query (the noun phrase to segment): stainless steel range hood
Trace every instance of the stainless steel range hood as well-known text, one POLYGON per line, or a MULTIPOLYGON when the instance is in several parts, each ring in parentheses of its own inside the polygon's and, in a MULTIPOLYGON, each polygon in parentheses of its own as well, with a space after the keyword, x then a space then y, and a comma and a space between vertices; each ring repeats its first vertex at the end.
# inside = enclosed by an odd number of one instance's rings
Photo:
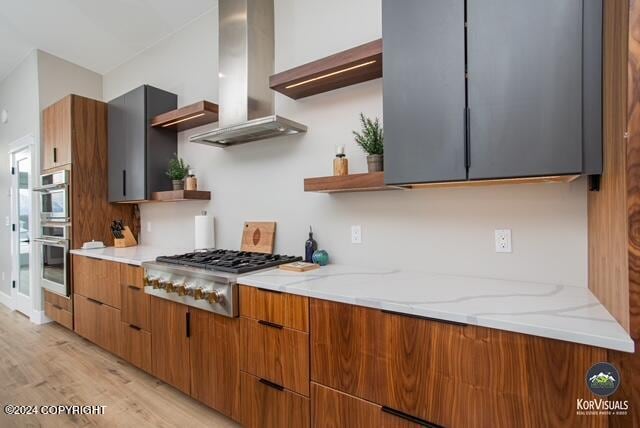
POLYGON ((274 111, 274 93, 269 87, 269 76, 274 72, 274 7, 273 0, 219 0, 219 128, 190 137, 190 141, 221 147, 303 132, 307 130, 306 126, 276 115, 274 111))

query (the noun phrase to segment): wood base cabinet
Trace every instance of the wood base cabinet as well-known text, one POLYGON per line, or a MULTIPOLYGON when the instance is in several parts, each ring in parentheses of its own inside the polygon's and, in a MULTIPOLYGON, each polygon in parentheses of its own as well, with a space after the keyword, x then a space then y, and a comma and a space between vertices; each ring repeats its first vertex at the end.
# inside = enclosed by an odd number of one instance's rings
POLYGON ((576 416, 576 400, 592 398, 584 380, 585 373, 595 363, 606 360, 606 350, 597 348, 473 326, 457 325, 328 301, 312 299, 310 304, 311 322, 311 381, 377 404, 396 412, 417 418, 436 425, 474 427, 499 426, 536 427, 545 426, 606 426, 606 418, 576 416))
POLYGON ((240 370, 239 366, 240 344, 239 320, 192 308, 189 308, 190 318, 190 347, 191 393, 192 397, 198 400, 235 420, 239 420, 240 414, 240 370))
POLYGON ((149 373, 152 373, 151 354, 151 334, 133 325, 121 321, 120 340, 121 348, 120 353, 121 357, 133 365, 149 373))
POLYGON ((110 306, 93 299, 85 297, 76 293, 74 296, 75 320, 75 332, 80 335, 108 351, 113 353, 119 356, 121 350, 120 339, 120 311, 110 306))
POLYGON ((152 374, 167 383, 190 395, 190 371, 188 319, 189 313, 187 306, 158 298, 151 298, 152 364, 152 374))
POLYGON ((73 310, 72 299, 60 296, 56 294, 43 289, 44 295, 44 309, 45 315, 54 321, 67 328, 73 331, 73 310))
POLYGON ((242 403, 241 420, 242 425, 247 428, 310 427, 310 414, 309 399, 259 378, 241 371, 241 399, 242 403))

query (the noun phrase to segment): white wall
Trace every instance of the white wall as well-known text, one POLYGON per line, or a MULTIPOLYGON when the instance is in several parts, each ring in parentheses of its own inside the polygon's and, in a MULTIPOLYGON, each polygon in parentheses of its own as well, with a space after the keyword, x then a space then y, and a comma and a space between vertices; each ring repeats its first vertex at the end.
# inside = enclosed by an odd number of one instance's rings
POLYGON ((9 121, 5 124, 0 123, 0 255, 0 293, 11 294, 11 231, 6 219, 10 217, 10 195, 11 177, 9 172, 10 162, 8 151, 11 143, 31 133, 37 140, 39 133, 38 109, 37 60, 37 53, 34 49, 0 84, 0 110, 7 109, 9 121))
MULTIPOLYGON (((320 247, 328 251, 333 262, 528 280, 587 286, 586 184, 584 180, 569 184, 516 185, 467 189, 434 189, 409 192, 395 191, 330 196, 303 192, 303 177, 331 175, 335 144, 346 144, 351 172, 363 172, 366 168, 364 156, 352 141, 351 130, 357 129, 359 111, 371 116, 382 116, 382 81, 377 80, 296 101, 276 94, 277 114, 307 124, 310 130, 304 135, 252 143, 223 150, 186 142, 189 135, 202 129, 183 132, 179 138, 179 152, 195 169, 201 188, 213 190, 212 202, 140 205, 143 224, 142 243, 166 246, 193 246, 193 216, 204 208, 216 216, 217 247, 238 248, 243 222, 247 220, 274 220, 278 222, 276 252, 302 255, 309 225, 313 225, 320 247), (513 254, 495 254, 493 233, 495 228, 511 228, 513 232, 513 254), (363 245, 350 245, 350 225, 362 224, 363 245), (150 222, 151 232, 145 231, 150 222)), ((143 83, 147 83, 178 93, 180 106, 202 99, 217 101, 217 12, 213 11, 186 28, 105 75, 103 90, 105 100, 111 99, 143 83)), ((324 1, 276 0, 276 72, 381 37, 380 2, 376 0, 324 1)))

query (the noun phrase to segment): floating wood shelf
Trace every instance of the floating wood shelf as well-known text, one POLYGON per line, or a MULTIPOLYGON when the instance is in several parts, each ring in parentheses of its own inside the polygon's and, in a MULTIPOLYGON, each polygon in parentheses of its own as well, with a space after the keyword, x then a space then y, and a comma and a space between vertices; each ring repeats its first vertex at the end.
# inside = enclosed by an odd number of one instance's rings
POLYGON ((270 76, 270 88, 294 99, 298 99, 374 79, 382 77, 382 38, 303 65, 270 76))
POLYGON ((396 190, 400 187, 386 186, 384 183, 384 172, 371 173, 355 174, 344 176, 333 176, 310 178, 304 179, 304 192, 310 192, 333 193, 344 192, 358 192, 367 191, 390 190, 396 190))
POLYGON ((203 191, 179 190, 173 191, 153 192, 150 202, 175 202, 182 201, 205 200, 211 200, 211 191, 203 191))
POLYGON ((344 176, 333 176, 310 178, 304 180, 304 192, 337 193, 389 190, 415 190, 429 188, 466 187, 472 187, 496 185, 519 184, 548 183, 566 183, 574 181, 580 175, 569 175, 519 178, 467 181, 436 183, 428 183, 414 184, 402 186, 390 186, 384 184, 384 172, 379 172, 375 173, 355 174, 344 176))
POLYGON ((218 105, 205 100, 186 106, 156 116, 151 119, 151 126, 169 129, 178 131, 182 131, 218 121, 218 105))

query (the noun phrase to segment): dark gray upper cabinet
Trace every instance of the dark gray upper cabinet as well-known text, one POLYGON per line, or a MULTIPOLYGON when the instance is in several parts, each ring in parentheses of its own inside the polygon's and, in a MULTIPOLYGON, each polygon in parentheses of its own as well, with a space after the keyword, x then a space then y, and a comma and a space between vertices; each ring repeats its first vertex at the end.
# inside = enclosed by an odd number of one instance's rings
POLYGON ((434 181, 466 180, 465 153, 465 51, 464 26, 465 0, 382 0, 383 22, 383 40, 384 50, 383 71, 385 151, 385 181, 389 184, 401 184, 434 181))
POLYGON ((389 184, 509 178, 572 174, 600 174, 602 170, 602 0, 471 0, 461 1, 439 0, 403 1, 383 0, 385 162, 385 181, 389 184), (450 60, 462 56, 467 78, 458 63, 450 60))
POLYGON ((152 117, 177 108, 177 95, 150 86, 144 85, 129 92, 109 102, 109 202, 119 202, 149 200, 152 192, 170 190, 171 186, 170 180, 165 174, 169 160, 177 150, 177 135, 175 131, 151 128, 149 124, 152 117))

